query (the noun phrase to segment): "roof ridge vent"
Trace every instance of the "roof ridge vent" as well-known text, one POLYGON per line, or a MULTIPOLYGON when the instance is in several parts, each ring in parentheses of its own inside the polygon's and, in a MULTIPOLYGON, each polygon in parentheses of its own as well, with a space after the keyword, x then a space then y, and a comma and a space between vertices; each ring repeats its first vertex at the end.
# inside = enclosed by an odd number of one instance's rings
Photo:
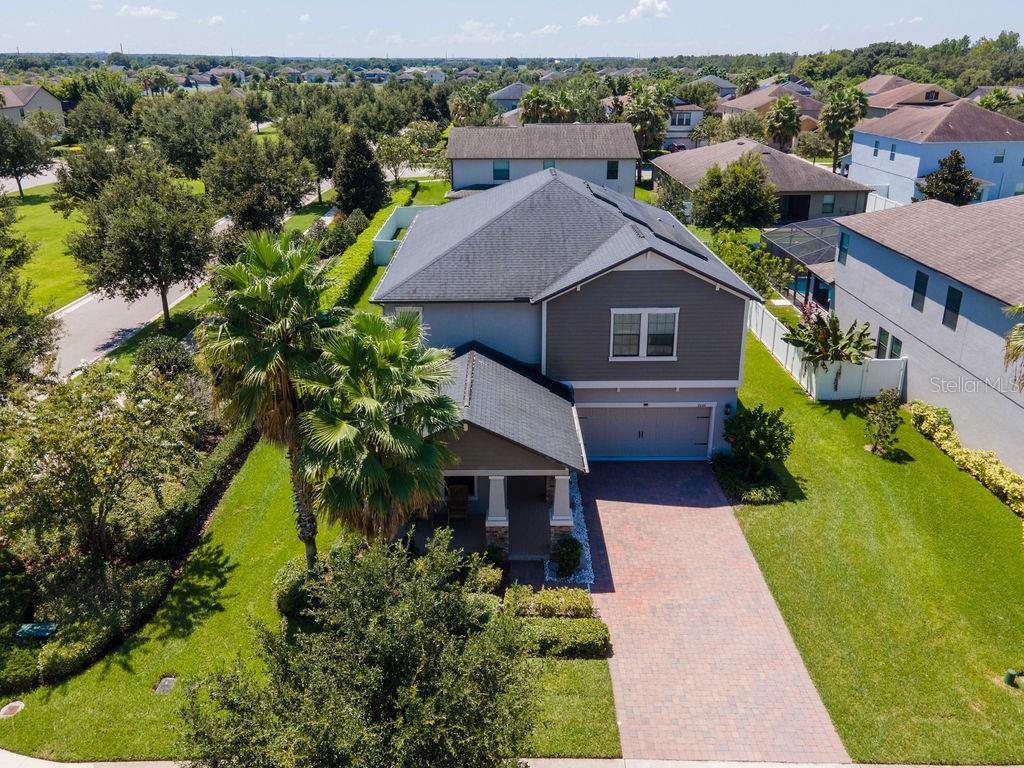
POLYGON ((464 385, 463 402, 463 408, 469 408, 472 398, 473 379, 476 360, 476 350, 470 350, 467 362, 467 373, 464 385))

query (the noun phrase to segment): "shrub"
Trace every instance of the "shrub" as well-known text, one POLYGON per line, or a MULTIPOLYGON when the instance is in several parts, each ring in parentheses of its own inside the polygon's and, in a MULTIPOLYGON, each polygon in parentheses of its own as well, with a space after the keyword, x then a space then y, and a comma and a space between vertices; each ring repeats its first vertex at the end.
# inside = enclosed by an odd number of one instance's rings
POLYGON ((725 420, 726 442, 731 446, 733 455, 745 477, 763 477, 771 463, 775 461, 783 462, 789 456, 794 438, 793 426, 783 419, 783 408, 770 411, 759 404, 753 410, 740 405, 735 413, 725 420))
POLYGON ((732 455, 725 453, 717 453, 713 458, 712 463, 718 481, 726 496, 735 503, 757 505, 777 503, 785 498, 785 493, 777 477, 770 467, 761 478, 749 478, 745 476, 745 470, 732 455))
POLYGON ((31 689, 38 682, 37 658, 40 641, 19 639, 14 636, 20 624, 0 624, 0 695, 31 689))
POLYGON ((370 221, 361 209, 355 208, 347 217, 343 224, 344 228, 348 231, 353 241, 364 231, 370 226, 370 221))
POLYGON ((341 254, 354 243, 356 238, 344 224, 344 222, 337 222, 327 229, 321 241, 321 247, 320 254, 322 258, 327 258, 337 256, 341 254))
POLYGON ((533 589, 529 586, 516 583, 511 585, 506 589, 503 600, 503 609, 507 612, 517 616, 526 616, 530 613, 532 606, 533 589))
POLYGON ((193 373, 196 369, 192 355, 182 342, 172 337, 164 334, 156 334, 141 342, 135 354, 135 364, 142 366, 151 366, 164 376, 172 378, 182 375, 193 373))
POLYGON ((534 639, 536 651, 539 656, 563 658, 606 658, 610 650, 610 637, 607 626, 599 619, 533 618, 527 620, 534 639))
POLYGON ((467 586, 475 592, 496 594, 503 577, 503 572, 501 568, 493 565, 481 563, 474 568, 467 582, 467 586))
POLYGON ((476 623, 478 626, 482 626, 501 610, 501 599, 497 596, 493 594, 483 593, 478 592, 476 593, 470 593, 467 597, 470 607, 478 612, 476 623))
POLYGON ((591 618, 593 614, 593 608, 592 597, 588 591, 578 588, 545 588, 534 594, 532 599, 533 607, 532 612, 539 617, 548 618, 556 617, 577 618, 591 618))
POLYGON ((32 604, 32 587, 22 562, 10 551, 0 548, 0 621, 17 623, 22 621, 29 615, 32 604))
POLYGON ((1024 477, 1005 466, 993 452, 972 450, 962 446, 951 417, 947 409, 930 405, 921 401, 914 401, 909 404, 912 424, 949 456, 959 468, 969 473, 1020 517, 1024 517, 1024 477))
POLYGON ((551 550, 551 559, 554 564, 558 576, 564 578, 571 576, 579 567, 583 552, 582 543, 570 534, 562 534, 553 544, 551 550))
POLYGON ((897 441, 897 431, 903 422, 900 412, 900 393, 895 389, 888 389, 882 391, 876 399, 868 407, 865 423, 865 428, 872 451, 883 455, 889 452, 895 445, 897 441))
POLYGON ((294 619, 299 617, 309 604, 309 595, 306 588, 307 578, 307 572, 305 558, 300 557, 289 561, 277 572, 273 581, 272 591, 273 599, 278 610, 283 616, 294 619))

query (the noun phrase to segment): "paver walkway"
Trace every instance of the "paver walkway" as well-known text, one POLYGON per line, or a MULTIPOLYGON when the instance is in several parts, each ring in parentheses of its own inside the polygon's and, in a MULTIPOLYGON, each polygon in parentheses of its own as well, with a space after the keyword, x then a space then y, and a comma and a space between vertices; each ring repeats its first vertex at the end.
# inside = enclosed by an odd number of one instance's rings
POLYGON ((613 645, 610 667, 624 758, 640 759, 843 763, 850 762, 732 512, 706 463, 598 463, 580 480, 595 565, 594 604, 610 628, 613 645))

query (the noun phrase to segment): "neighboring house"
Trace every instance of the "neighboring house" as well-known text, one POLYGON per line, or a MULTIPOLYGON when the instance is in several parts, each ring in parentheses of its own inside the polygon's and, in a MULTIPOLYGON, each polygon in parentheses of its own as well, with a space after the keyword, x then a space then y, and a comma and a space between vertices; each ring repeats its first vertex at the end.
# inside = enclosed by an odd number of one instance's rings
MULTIPOLYGON (((799 114, 803 117, 811 118, 814 122, 814 127, 825 104, 809 96, 804 95, 789 89, 782 85, 776 85, 753 91, 743 96, 719 102, 718 110, 726 121, 733 115, 743 112, 754 112, 763 117, 768 113, 777 100, 783 96, 789 96, 797 103, 799 114)), ((805 124, 801 123, 802 130, 806 130, 805 124)))
POLYGON ((793 93, 797 93, 801 95, 808 96, 812 95, 812 88, 810 84, 803 80, 793 75, 789 75, 781 76, 778 75, 766 78, 758 82, 758 90, 779 86, 793 93))
POLYGON ((365 69, 361 74, 362 78, 367 81, 373 83, 382 83, 387 81, 392 75, 392 73, 379 67, 375 67, 370 69, 365 69))
POLYGON ((925 176, 939 168, 939 161, 956 148, 965 156, 967 166, 981 185, 979 201, 1024 194, 1024 124, 1005 116, 985 109, 965 98, 951 103, 933 107, 905 106, 884 117, 864 120, 855 127, 847 174, 850 179, 872 187, 880 195, 903 205, 923 196, 919 188, 925 176))
POLYGON ((591 461, 617 459, 705 460, 723 445, 723 420, 734 409, 742 375, 747 304, 761 298, 669 213, 551 168, 453 203, 424 211, 415 218, 371 298, 388 313, 404 310, 420 313, 431 345, 456 348, 456 377, 448 391, 462 411, 463 429, 448 445, 458 459, 445 471, 450 484, 466 485, 490 541, 509 545, 511 557, 544 557, 550 537, 571 530, 569 472, 586 472, 591 461))
MULTIPOLYGON (((670 108, 661 144, 661 149, 672 150, 688 149, 697 145, 691 137, 692 132, 704 117, 704 110, 699 106, 685 103, 681 99, 673 98, 673 104, 670 108)), ((632 98, 628 95, 606 97, 601 100, 606 116, 610 119, 615 119, 622 111, 632 98)))
POLYGON ((978 101, 985 96, 989 94, 997 88, 1001 88, 1007 92, 1014 99, 1024 97, 1024 87, 1020 86, 995 86, 989 85, 987 86, 979 86, 965 97, 973 101, 978 101))
POLYGON ((19 125, 30 113, 37 111, 47 111, 53 113, 63 125, 63 111, 61 101, 44 87, 37 85, 0 85, 0 96, 2 96, 2 118, 19 125))
POLYGON ((219 66, 208 70, 205 74, 213 80, 222 81, 228 79, 233 79, 238 85, 244 85, 246 81, 245 73, 241 70, 236 68, 219 66))
POLYGON ((517 128, 505 127, 455 127, 450 130, 447 153, 452 169, 452 190, 480 189, 517 180, 546 168, 557 168, 587 181, 603 185, 632 198, 634 188, 636 163, 641 156, 631 127, 625 123, 575 124, 528 124, 517 128))
POLYGON ((896 75, 886 74, 880 74, 871 77, 859 83, 856 87, 870 97, 876 94, 899 87, 912 84, 912 81, 903 78, 896 75))
POLYGON ((437 68, 409 67, 399 74, 396 79, 402 82, 411 82, 415 80, 416 76, 420 76, 433 84, 439 84, 445 82, 445 73, 441 70, 437 68))
POLYGON ((520 127, 522 123, 523 108, 516 108, 503 113, 502 112, 501 119, 502 124, 509 127, 520 127))
POLYGON ((737 86, 729 81, 716 75, 706 75, 693 81, 694 83, 708 82, 712 84, 718 89, 719 97, 725 99, 732 99, 736 94, 737 86))
POLYGON ((498 109, 504 113, 518 108, 522 96, 529 90, 531 86, 517 81, 495 91, 488 95, 488 99, 494 102, 498 109))
POLYGON ((301 72, 297 69, 285 66, 277 70, 277 76, 282 77, 288 82, 293 83, 298 83, 300 80, 301 72))
POLYGON ((936 106, 956 101, 958 97, 950 91, 938 85, 912 82, 880 92, 868 98, 867 117, 881 117, 894 111, 904 106, 936 106))
POLYGON ((1004 336, 1013 324, 1004 312, 1007 307, 1024 303, 1024 250, 1020 245, 1021 223, 1024 219, 1024 196, 958 208, 935 200, 838 220, 841 236, 835 278, 835 309, 842 323, 868 322, 878 345, 877 356, 908 357, 905 396, 948 408, 963 442, 970 448, 995 450, 1003 461, 1018 472, 1024 472, 1024 392, 1014 387, 1003 363, 1004 336))
POLYGON ((329 83, 332 79, 332 75, 331 71, 325 68, 313 68, 301 74, 302 81, 308 83, 329 83))
POLYGON ((658 157, 653 160, 655 189, 664 176, 670 176, 692 192, 713 165, 723 168, 750 152, 758 153, 767 171, 769 179, 778 189, 780 222, 799 221, 864 212, 870 188, 820 167, 800 158, 748 139, 740 139, 658 157))
POLYGON ((480 74, 474 67, 468 67, 463 69, 456 73, 456 78, 480 79, 480 74))
POLYGON ((544 84, 553 82, 565 78, 566 74, 559 71, 553 70, 544 74, 539 78, 539 82, 544 84))

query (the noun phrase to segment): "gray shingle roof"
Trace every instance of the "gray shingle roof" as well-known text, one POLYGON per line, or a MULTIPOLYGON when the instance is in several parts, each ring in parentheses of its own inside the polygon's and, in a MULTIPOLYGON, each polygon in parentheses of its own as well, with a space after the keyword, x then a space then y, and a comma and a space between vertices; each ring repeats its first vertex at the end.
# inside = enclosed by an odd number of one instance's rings
POLYGON ((657 157, 652 161, 654 166, 690 189, 697 185, 711 167, 716 165, 722 168, 751 151, 759 153, 771 180, 781 193, 808 192, 869 192, 870 188, 801 159, 749 139, 739 139, 657 157))
POLYGON ((775 85, 760 90, 756 90, 737 98, 719 103, 721 109, 726 112, 754 111, 774 103, 783 96, 788 96, 796 101, 800 114, 807 114, 817 118, 824 106, 823 103, 809 96, 791 90, 781 85, 775 85))
POLYGON ((736 88, 737 86, 729 81, 717 75, 705 75, 695 80, 694 82, 709 82, 720 88, 736 88))
POLYGON ((960 99, 951 103, 933 106, 902 106, 886 116, 861 121, 853 130, 875 135, 906 140, 918 143, 938 142, 1024 141, 1024 124, 1011 118, 986 109, 967 99, 960 99))
POLYGON ((34 85, 16 85, 10 86, 4 85, 0 85, 0 92, 3 96, 3 106, 7 108, 24 107, 40 90, 44 90, 42 86, 34 85))
POLYGON ((896 88, 913 82, 896 75, 886 74, 880 74, 871 77, 859 83, 856 87, 868 95, 872 95, 896 88))
POLYGON ((868 102, 869 106, 881 108, 893 108, 906 103, 924 103, 924 95, 930 91, 934 91, 939 97, 929 104, 934 105, 955 101, 958 97, 950 91, 938 85, 926 83, 909 82, 905 84, 887 89, 869 97, 868 102))
POLYGON ((625 123, 575 124, 531 124, 516 128, 502 127, 455 127, 450 130, 446 157, 453 159, 639 159, 640 153, 631 126, 625 123))
POLYGON ((633 257, 652 250, 713 281, 757 300, 759 296, 669 213, 552 168, 419 214, 372 296, 374 301, 416 303, 482 301, 539 301, 633 257))
POLYGON ((573 469, 587 471, 585 453, 577 427, 573 404, 566 388, 482 345, 474 343, 455 349, 453 381, 446 386, 446 393, 460 409, 463 420, 573 469))
POLYGON ((530 89, 530 86, 521 82, 514 82, 503 87, 489 94, 488 98, 494 100, 504 100, 521 99, 524 94, 530 89))
POLYGON ((1024 303, 1024 251, 1020 244, 1020 222, 1024 220, 1024 195, 960 207, 934 200, 929 200, 892 209, 843 217, 836 220, 837 224, 870 239, 919 263, 936 270, 972 288, 1011 305, 1024 303))

